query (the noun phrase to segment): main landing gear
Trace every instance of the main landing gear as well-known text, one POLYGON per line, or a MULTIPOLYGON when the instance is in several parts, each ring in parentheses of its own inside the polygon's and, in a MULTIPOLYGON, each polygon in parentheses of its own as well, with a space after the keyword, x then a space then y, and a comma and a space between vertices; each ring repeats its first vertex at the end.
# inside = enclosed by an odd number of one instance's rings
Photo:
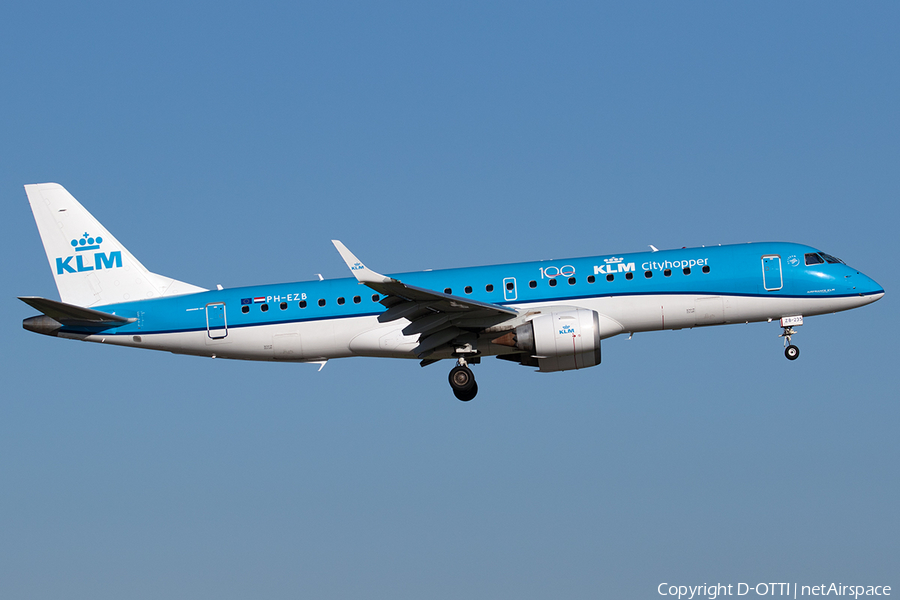
POLYGON ((791 343, 791 337, 797 333, 795 329, 794 331, 793 325, 803 325, 802 317, 787 317, 781 319, 781 326, 783 329, 783 333, 778 336, 784 338, 785 349, 784 351, 785 357, 789 360, 796 360, 800 354, 799 348, 791 343))
POLYGON ((464 358, 458 358, 458 364, 449 372, 449 382, 454 394, 459 400, 467 402, 471 400, 477 395, 478 387, 473 374, 464 358))

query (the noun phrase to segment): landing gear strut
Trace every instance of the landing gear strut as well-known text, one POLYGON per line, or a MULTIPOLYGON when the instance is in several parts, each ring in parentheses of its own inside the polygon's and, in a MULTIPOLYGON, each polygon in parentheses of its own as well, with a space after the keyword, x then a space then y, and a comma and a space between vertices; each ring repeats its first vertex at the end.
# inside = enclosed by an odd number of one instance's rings
POLYGON ((467 364, 464 358, 459 358, 457 366, 450 371, 449 378, 449 382, 454 394, 459 400, 467 402, 473 399, 479 390, 473 373, 467 364))
POLYGON ((802 317, 787 317, 781 319, 781 326, 784 331, 779 337, 784 338, 785 349, 784 353, 786 358, 789 360, 796 360, 800 354, 799 348, 791 343, 791 337, 797 333, 793 328, 793 325, 803 325, 802 317))

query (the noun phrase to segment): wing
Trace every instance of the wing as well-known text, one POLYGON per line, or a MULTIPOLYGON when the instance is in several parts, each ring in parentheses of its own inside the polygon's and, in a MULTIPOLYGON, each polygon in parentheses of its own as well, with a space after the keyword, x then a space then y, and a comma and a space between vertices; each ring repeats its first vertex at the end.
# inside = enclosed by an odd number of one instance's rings
POLYGON ((477 301, 410 285, 375 272, 368 268, 338 240, 331 240, 358 281, 385 296, 381 302, 388 309, 377 317, 382 324, 406 317, 411 323, 401 331, 405 335, 420 334, 419 344, 414 351, 419 358, 424 358, 444 346, 462 346, 475 340, 478 331, 501 323, 517 316, 517 311, 499 305, 477 301))

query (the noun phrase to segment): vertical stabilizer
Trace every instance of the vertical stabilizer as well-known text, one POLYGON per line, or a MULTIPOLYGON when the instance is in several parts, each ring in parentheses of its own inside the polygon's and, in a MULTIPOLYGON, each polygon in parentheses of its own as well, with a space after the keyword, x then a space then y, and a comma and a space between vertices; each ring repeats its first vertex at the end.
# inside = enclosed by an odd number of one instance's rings
POLYGON ((150 272, 69 193, 61 185, 54 183, 24 185, 61 299, 65 303, 86 307, 205 291, 205 289, 150 272))

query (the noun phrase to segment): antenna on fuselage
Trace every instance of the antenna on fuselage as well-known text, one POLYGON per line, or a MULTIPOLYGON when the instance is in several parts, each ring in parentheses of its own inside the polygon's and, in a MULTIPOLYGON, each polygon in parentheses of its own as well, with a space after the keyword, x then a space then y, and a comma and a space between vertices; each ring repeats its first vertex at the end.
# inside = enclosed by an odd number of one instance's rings
POLYGON ((651 247, 652 252, 657 252, 659 251, 654 245, 650 244, 649 245, 650 249, 651 247))

